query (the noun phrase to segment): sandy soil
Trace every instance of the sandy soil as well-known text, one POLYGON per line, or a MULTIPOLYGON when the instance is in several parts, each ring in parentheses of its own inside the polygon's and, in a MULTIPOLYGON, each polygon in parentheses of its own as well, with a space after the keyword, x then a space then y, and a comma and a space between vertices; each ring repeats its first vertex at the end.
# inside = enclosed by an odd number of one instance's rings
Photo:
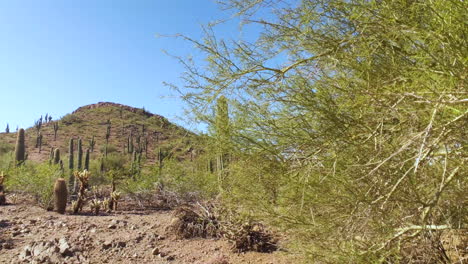
POLYGON ((296 263, 292 257, 283 252, 264 253, 250 252, 241 254, 233 253, 228 242, 223 239, 197 239, 181 240, 177 238, 167 230, 173 218, 171 210, 127 210, 110 213, 103 213, 99 216, 89 215, 63 215, 53 212, 49 212, 26 201, 0 207, 0 263, 142 263, 196 263, 219 264, 242 263, 279 264, 296 263))

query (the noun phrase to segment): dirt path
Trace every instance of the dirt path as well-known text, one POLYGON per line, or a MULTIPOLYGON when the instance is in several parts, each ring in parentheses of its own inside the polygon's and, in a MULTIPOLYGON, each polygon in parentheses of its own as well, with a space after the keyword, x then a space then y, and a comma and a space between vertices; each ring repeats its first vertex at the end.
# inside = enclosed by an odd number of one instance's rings
POLYGON ((142 263, 197 263, 201 264, 260 263, 283 264, 296 262, 282 252, 262 253, 251 252, 243 254, 232 253, 229 243, 225 240, 203 239, 178 240, 166 230, 172 220, 171 211, 124 211, 97 216, 87 215, 61 215, 54 212, 49 212, 25 202, 19 204, 0 207, 0 263, 142 263))

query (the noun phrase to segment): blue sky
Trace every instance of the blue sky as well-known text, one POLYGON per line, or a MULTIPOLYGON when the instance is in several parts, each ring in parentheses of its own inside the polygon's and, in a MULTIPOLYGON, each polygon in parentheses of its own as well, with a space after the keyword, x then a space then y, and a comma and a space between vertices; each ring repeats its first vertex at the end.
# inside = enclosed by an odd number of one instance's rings
MULTIPOLYGON (((54 119, 71 112, 80 106, 101 101, 111 101, 137 107, 142 107, 154 113, 160 114, 190 129, 201 128, 196 125, 184 123, 177 118, 183 115, 183 103, 175 97, 173 92, 163 85, 163 81, 177 84, 181 84, 179 77, 183 69, 174 59, 164 54, 162 49, 178 55, 190 55, 195 52, 191 44, 175 38, 157 38, 156 34, 172 34, 181 33, 197 39, 202 36, 201 26, 211 21, 230 16, 220 10, 213 0, 173 0, 169 1, 145 0, 82 0, 78 1, 42 0, 0 0, 0 132, 9 122, 11 131, 17 127, 30 127, 41 114, 50 113, 54 119)), ((236 37, 240 34, 237 22, 232 21, 218 29, 222 37, 236 37)))

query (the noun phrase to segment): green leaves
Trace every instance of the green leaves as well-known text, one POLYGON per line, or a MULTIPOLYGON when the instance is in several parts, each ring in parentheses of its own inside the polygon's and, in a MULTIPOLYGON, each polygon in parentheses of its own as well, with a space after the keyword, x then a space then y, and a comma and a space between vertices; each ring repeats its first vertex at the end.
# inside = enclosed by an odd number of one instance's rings
MULTIPOLYGON (((397 230, 413 224, 451 225, 467 215, 458 209, 460 188, 466 189, 464 162, 465 131, 467 111, 466 96, 467 42, 467 4, 460 1, 348 1, 341 0, 302 1, 286 6, 279 1, 240 1, 223 1, 245 18, 244 27, 261 28, 258 39, 248 42, 242 39, 219 40, 210 29, 203 44, 193 40, 208 59, 208 69, 202 73, 196 64, 187 64, 187 86, 180 90, 202 120, 212 120, 219 143, 224 134, 220 115, 212 119, 212 109, 216 108, 215 99, 223 95, 229 98, 229 136, 234 152, 229 174, 240 179, 229 194, 246 202, 238 206, 255 204, 255 199, 268 196, 265 186, 282 183, 275 193, 275 202, 261 204, 280 223, 297 223, 290 227, 316 234, 321 243, 334 254, 354 254, 360 251, 380 259, 396 253, 397 242, 412 238, 407 234, 399 234, 397 230), (249 171, 256 172, 262 163, 275 163, 285 170, 265 173, 267 181, 249 181, 249 171), (339 250, 327 237, 332 237, 342 246, 339 250), (248 196, 251 189, 260 190, 255 196, 248 196), (325 235, 313 226, 332 232, 325 235), (457 181, 446 181, 450 174, 457 181), (255 158, 257 163, 246 162, 255 158)), ((223 98, 216 109, 219 114, 224 108, 223 98)), ((311 238, 301 238, 308 242, 315 245, 311 238)))

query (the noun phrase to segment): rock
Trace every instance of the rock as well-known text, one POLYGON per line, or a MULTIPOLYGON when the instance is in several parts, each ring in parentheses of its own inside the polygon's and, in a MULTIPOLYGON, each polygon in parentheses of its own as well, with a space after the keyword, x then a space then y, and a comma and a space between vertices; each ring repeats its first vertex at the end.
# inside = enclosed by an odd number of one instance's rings
POLYGON ((171 255, 169 257, 168 255, 166 259, 167 261, 171 261, 175 260, 175 256, 171 255))
POLYGON ((63 237, 59 239, 58 245, 60 254, 62 254, 62 256, 72 256, 73 254, 73 253, 69 244, 65 238, 63 237))
POLYGON ((6 242, 2 244, 2 248, 7 249, 13 249, 14 247, 13 243, 9 242, 6 242))
POLYGON ((105 241, 102 245, 102 249, 106 250, 112 247, 112 241, 110 240, 105 241))
POLYGON ((155 247, 152 251, 152 255, 156 255, 160 254, 160 252, 159 248, 155 247))
POLYGON ((118 227, 114 224, 110 224, 110 226, 109 224, 107 228, 110 229, 115 229, 118 227))
POLYGON ((121 248, 126 247, 126 242, 122 241, 118 241, 120 242, 117 242, 116 247, 117 247, 121 248))

